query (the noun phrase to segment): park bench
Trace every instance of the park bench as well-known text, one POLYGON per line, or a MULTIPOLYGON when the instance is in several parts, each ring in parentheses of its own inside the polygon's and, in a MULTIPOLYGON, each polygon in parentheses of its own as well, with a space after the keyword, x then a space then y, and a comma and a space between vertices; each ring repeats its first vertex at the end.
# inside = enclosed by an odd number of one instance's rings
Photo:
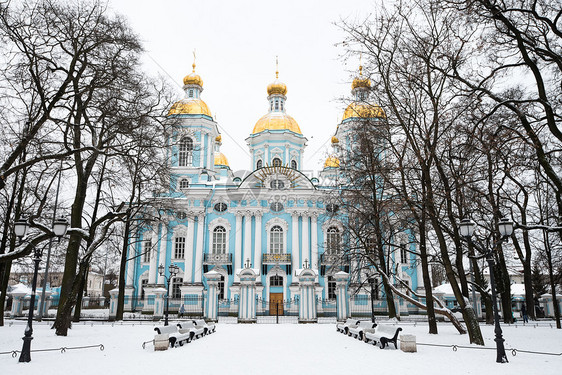
POLYGON ((367 332, 371 333, 375 333, 375 328, 377 324, 370 321, 360 321, 359 324, 355 325, 349 327, 349 331, 350 335, 360 340, 364 340, 364 336, 367 332))
POLYGON ((168 346, 175 347, 176 342, 178 341, 178 337, 180 334, 177 327, 172 325, 166 326, 158 326, 153 329, 157 332, 154 341, 154 346, 155 350, 167 350, 168 346))
POLYGON ((209 334, 215 332, 216 327, 214 323, 212 322, 207 322, 203 319, 197 319, 193 321, 195 325, 195 326, 203 329, 204 335, 209 334))
POLYGON ((188 333, 189 332, 192 340, 201 337, 205 335, 205 331, 204 327, 198 326, 196 324, 194 320, 189 320, 189 321, 178 323, 177 325, 180 332, 188 333))
POLYGON ((347 335, 349 334, 349 327, 358 325, 360 321, 356 319, 348 318, 345 322, 341 323, 337 323, 336 326, 337 331, 338 331, 347 335))
POLYGON ((397 340, 399 332, 403 329, 400 327, 396 328, 390 325, 384 325, 380 324, 376 326, 375 332, 365 332, 364 337, 364 341, 368 343, 368 342, 372 341, 373 345, 379 344, 379 348, 383 349, 388 346, 389 347, 388 343, 393 343, 396 350, 397 348, 397 340))

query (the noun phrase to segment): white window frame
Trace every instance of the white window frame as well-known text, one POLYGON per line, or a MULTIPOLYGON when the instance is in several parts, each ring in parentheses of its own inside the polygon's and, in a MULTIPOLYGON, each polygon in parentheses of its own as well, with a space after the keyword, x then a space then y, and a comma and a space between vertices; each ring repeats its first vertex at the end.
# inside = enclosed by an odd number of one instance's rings
POLYGON ((231 231, 231 227, 229 221, 222 217, 220 217, 211 221, 208 226, 209 233, 211 241, 210 248, 210 253, 214 253, 215 246, 214 245, 214 231, 216 227, 222 226, 226 230, 225 237, 225 243, 224 254, 229 254, 230 235, 231 231))
POLYGON ((143 239, 142 245, 142 249, 141 249, 143 253, 142 259, 142 263, 150 263, 151 258, 152 254, 152 238, 150 237, 146 237, 148 238, 143 239))
POLYGON ((179 142, 178 147, 178 166, 192 166, 193 162, 193 152, 195 143, 192 137, 185 135, 187 136, 182 136, 179 142), (190 143, 187 142, 190 141, 190 143))
POLYGON ((174 250, 173 255, 174 255, 173 259, 185 259, 185 255, 187 246, 186 247, 187 240, 185 236, 176 236, 174 239, 174 250))
POLYGON ((288 245, 287 238, 288 228, 289 228, 288 224, 285 220, 278 218, 273 218, 267 222, 265 226, 266 230, 267 240, 267 247, 268 253, 273 253, 271 243, 271 231, 273 227, 277 226, 281 227, 282 231, 283 251, 282 253, 288 253, 288 245))

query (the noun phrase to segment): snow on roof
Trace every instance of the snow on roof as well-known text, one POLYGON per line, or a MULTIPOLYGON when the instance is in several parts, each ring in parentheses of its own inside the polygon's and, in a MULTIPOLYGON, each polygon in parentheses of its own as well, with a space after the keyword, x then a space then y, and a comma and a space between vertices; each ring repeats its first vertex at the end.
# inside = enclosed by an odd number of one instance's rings
POLYGON ((20 283, 18 283, 12 287, 12 289, 10 293, 22 293, 31 294, 31 288, 24 284, 20 283))

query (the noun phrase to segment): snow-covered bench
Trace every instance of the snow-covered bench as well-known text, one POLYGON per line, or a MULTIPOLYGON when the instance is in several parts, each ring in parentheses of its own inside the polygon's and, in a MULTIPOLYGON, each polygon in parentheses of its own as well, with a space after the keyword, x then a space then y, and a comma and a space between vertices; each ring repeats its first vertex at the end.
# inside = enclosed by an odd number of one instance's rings
POLYGON ((355 325, 349 327, 349 331, 350 335, 360 340, 364 340, 364 336, 367 332, 375 334, 375 328, 377 324, 370 321, 360 321, 359 324, 355 325))
POLYGON ((216 328, 214 323, 212 322, 207 322, 203 319, 195 319, 197 320, 193 320, 194 324, 198 327, 199 327, 203 328, 204 334, 204 335, 209 334, 215 332, 215 330, 216 328))
POLYGON ((375 332, 365 332, 364 339, 367 343, 371 341, 375 346, 378 342, 380 348, 383 349, 388 346, 389 343, 393 343, 397 350, 397 340, 399 332, 403 329, 400 327, 396 328, 393 326, 380 324, 375 327, 375 332))
POLYGON ((347 318, 345 322, 341 323, 337 323, 336 326, 337 331, 343 333, 347 335, 349 334, 349 329, 351 326, 355 326, 359 324, 360 321, 356 319, 351 318, 347 318))
POLYGON ((177 325, 179 332, 184 332, 185 334, 189 333, 190 335, 191 341, 192 339, 201 337, 206 334, 205 333, 205 327, 199 326, 196 325, 195 321, 191 320, 188 321, 179 323, 177 325))
POLYGON ((168 346, 174 347, 180 336, 181 335, 177 327, 172 325, 166 326, 158 326, 153 329, 158 333, 155 335, 154 344, 155 350, 167 350, 168 346))

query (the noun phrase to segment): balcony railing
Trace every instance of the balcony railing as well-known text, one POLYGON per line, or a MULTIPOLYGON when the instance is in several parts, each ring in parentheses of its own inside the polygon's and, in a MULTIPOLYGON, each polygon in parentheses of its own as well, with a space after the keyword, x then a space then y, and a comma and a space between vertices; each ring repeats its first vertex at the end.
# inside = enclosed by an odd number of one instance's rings
POLYGON ((264 253, 262 256, 262 264, 291 264, 291 254, 287 253, 264 253))
POLYGON ((219 265, 232 264, 232 254, 223 254, 205 253, 204 256, 204 261, 203 259, 204 264, 215 265, 219 265))
POLYGON ((203 270, 205 273, 209 271, 209 266, 223 266, 227 271, 230 276, 233 270, 232 267, 232 254, 205 253, 203 261, 203 270))
POLYGON ((323 265, 329 266, 338 264, 339 265, 346 265, 349 261, 348 256, 343 254, 344 253, 323 253, 320 257, 320 264, 323 265))

